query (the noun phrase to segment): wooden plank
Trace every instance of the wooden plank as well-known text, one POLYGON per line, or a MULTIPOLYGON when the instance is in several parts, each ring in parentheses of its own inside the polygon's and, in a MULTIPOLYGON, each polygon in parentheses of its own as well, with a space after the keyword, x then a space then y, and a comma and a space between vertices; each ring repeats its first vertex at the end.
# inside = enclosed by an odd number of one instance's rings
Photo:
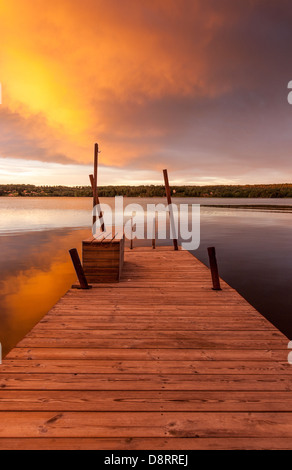
POLYGON ((21 395, 18 391, 6 391, 0 390, 0 411, 7 411, 120 411, 124 412, 151 411, 160 411, 192 412, 196 411, 207 412, 213 411, 228 412, 234 411, 279 412, 292 411, 292 397, 290 392, 284 391, 269 392, 253 391, 157 391, 111 391, 110 395, 108 391, 67 391, 65 397, 63 391, 22 391, 21 395))
MULTIPOLYGON (((73 304, 69 306, 66 305, 62 306, 60 304, 54 307, 46 316, 46 318, 57 318, 60 316, 81 316, 95 316, 95 317, 107 315, 132 316, 138 316, 141 318, 150 318, 154 315, 159 319, 163 317, 173 319, 171 318, 183 317, 210 318, 210 322, 215 317, 224 319, 228 318, 241 319, 249 318, 250 319, 263 319, 261 317, 248 309, 248 308, 237 306, 228 310, 225 305, 215 305, 209 306, 209 310, 205 309, 204 306, 195 305, 179 306, 168 305, 168 306, 153 305, 150 310, 146 305, 132 305, 122 306, 121 304, 103 305, 98 309, 97 305, 88 304, 83 306, 73 304)), ((266 325, 271 325, 267 320, 266 325)))
POLYGON ((186 413, 164 412, 158 413, 150 412, 146 413, 140 412, 125 413, 120 412, 22 412, 0 412, 0 437, 81 437, 93 437, 110 438, 114 435, 118 437, 134 437, 140 438, 151 437, 185 437, 192 438, 216 436, 220 438, 235 437, 263 438, 267 439, 280 438, 292 438, 292 413, 264 413, 246 412, 220 413, 216 412, 202 413, 190 412, 186 413))
MULTIPOLYGON (((280 332, 272 330, 234 330, 230 331, 226 330, 190 330, 143 330, 143 339, 162 339, 175 340, 182 339, 191 340, 195 342, 208 342, 215 345, 217 341, 228 341, 229 337, 233 341, 237 341, 245 340, 250 341, 254 340, 258 341, 265 340, 277 340, 283 346, 287 345, 287 341, 283 339, 280 332)), ((60 331, 60 329, 49 329, 35 328, 27 334, 26 339, 35 338, 59 338, 77 340, 87 339, 86 340, 109 338, 116 339, 140 339, 141 333, 134 330, 120 330, 110 329, 104 330, 98 329, 82 330, 84 329, 74 330, 70 330, 60 331)))
POLYGON ((109 359, 116 360, 147 360, 151 361, 162 360, 166 360, 170 361, 177 360, 188 360, 193 361, 207 359, 214 361, 220 360, 225 361, 270 361, 270 360, 283 362, 287 362, 287 357, 288 353, 287 348, 281 350, 263 349, 200 349, 113 349, 67 348, 25 348, 17 347, 8 353, 5 359, 26 359, 30 360, 51 359, 56 359, 60 360, 67 359, 73 360, 76 359, 90 359, 105 360, 109 359))
POLYGON ((180 374, 176 375, 172 374, 168 375, 164 374, 91 374, 65 373, 61 374, 51 373, 32 373, 28 374, 22 373, 10 373, 0 374, 0 389, 11 390, 99 390, 180 390, 204 390, 213 391, 217 390, 224 391, 234 390, 241 391, 292 391, 292 379, 291 374, 288 370, 287 375, 273 375, 253 374, 249 375, 239 374, 210 375, 206 374, 180 374))
POLYGON ((137 339, 131 338, 126 339, 108 338, 101 339, 99 338, 65 338, 61 337, 57 338, 49 337, 50 338, 38 337, 26 337, 18 343, 18 347, 30 347, 45 348, 49 347, 94 348, 128 348, 133 349, 140 348, 144 349, 147 348, 152 349, 160 348, 167 349, 171 348, 194 349, 212 349, 216 348, 225 349, 233 349, 237 348, 244 349, 280 349, 287 348, 287 343, 283 340, 265 339, 261 340, 253 339, 254 340, 246 339, 221 339, 216 337, 216 332, 214 332, 214 337, 204 340, 198 338, 197 340, 191 339, 175 339, 177 338, 161 339, 158 334, 156 338, 145 339, 141 338, 137 339))
MULTIPOLYGON (((202 315, 197 318, 191 315, 178 317, 173 316, 169 318, 169 322, 167 322, 167 315, 162 315, 156 322, 155 317, 149 315, 145 316, 141 313, 137 315, 130 314, 129 316, 115 313, 104 314, 85 313, 84 318, 74 311, 63 315, 62 314, 49 317, 38 325, 38 329, 44 328, 51 329, 55 329, 61 325, 70 329, 129 329, 138 330, 142 329, 149 330, 174 329, 183 330, 191 329, 196 331, 213 329, 211 330, 236 330, 240 329, 240 318, 223 317, 221 323, 217 316, 210 316, 209 321, 207 317, 202 315), (212 325, 209 324, 212 320, 212 325)), ((276 330, 274 326, 256 319, 249 318, 242 322, 242 330, 257 330, 274 331, 276 330)))
POLYGON ((290 450, 292 446, 292 438, 274 438, 268 440, 264 438, 238 438, 234 437, 222 438, 215 437, 211 438, 145 438, 79 438, 42 438, 8 438, 0 439, 0 450, 53 450, 120 450, 120 451, 152 449, 159 450, 182 450, 240 450, 244 449, 249 450, 266 450, 267 448, 271 450, 290 450))
POLYGON ((240 361, 211 361, 207 359, 199 361, 185 361, 181 360, 163 361, 159 360, 153 361, 144 361, 138 360, 134 361, 94 360, 87 359, 77 360, 47 360, 43 361, 35 360, 12 360, 6 359, 0 370, 0 374, 11 373, 23 373, 27 374, 32 373, 76 373, 81 374, 85 373, 112 374, 139 374, 142 370, 144 374, 165 374, 169 375, 190 374, 214 374, 218 375, 231 374, 256 374, 269 375, 281 374, 288 375, 290 367, 289 363, 254 361, 246 361, 243 363, 240 361))
POLYGON ((170 317, 168 316, 157 318, 157 315, 150 314, 147 316, 130 313, 127 315, 122 315, 118 313, 101 314, 97 316, 90 315, 86 313, 82 314, 72 311, 71 314, 69 310, 68 315, 46 316, 45 319, 39 322, 39 327, 47 325, 47 326, 55 324, 59 325, 61 324, 75 328, 82 319, 83 328, 91 328, 95 325, 102 326, 105 322, 117 328, 120 324, 124 328, 131 324, 133 329, 147 328, 147 326, 155 328, 161 324, 164 328, 168 325, 183 326, 188 326, 193 324, 212 327, 221 324, 223 328, 229 325, 242 325, 243 329, 251 326, 264 329, 276 329, 273 325, 260 318, 242 318, 242 316, 232 317, 228 316, 224 316, 220 318, 216 315, 212 315, 190 316, 178 315, 170 317), (212 323, 210 326, 210 317, 212 323))
MULTIPOLYGON (((68 316, 68 320, 66 317, 60 317, 59 322, 54 319, 40 323, 35 331, 55 329, 58 327, 66 328, 68 330, 86 330, 97 329, 136 330, 174 330, 178 331, 183 330, 192 329, 196 331, 213 329, 211 330, 233 330, 240 329, 241 325, 240 320, 236 321, 228 319, 224 321, 214 318, 212 326, 204 319, 199 320, 194 317, 190 317, 184 320, 180 319, 173 320, 163 322, 163 321, 156 322, 154 318, 150 317, 149 321, 143 320, 133 316, 130 317, 110 318, 103 316, 99 316, 99 319, 90 320, 90 317, 85 318, 68 316)), ((273 327, 260 322, 246 320, 241 327, 245 330, 263 330, 274 331, 273 327)))

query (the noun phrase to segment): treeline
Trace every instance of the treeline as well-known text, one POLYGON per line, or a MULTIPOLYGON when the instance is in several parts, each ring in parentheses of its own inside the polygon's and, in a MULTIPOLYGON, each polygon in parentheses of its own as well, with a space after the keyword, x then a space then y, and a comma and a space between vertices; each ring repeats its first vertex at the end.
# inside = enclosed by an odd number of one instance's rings
MULTIPOLYGON (((171 186, 171 192, 174 197, 210 197, 233 198, 283 198, 292 197, 292 184, 271 184, 269 185, 237 185, 197 186, 171 186)), ((40 186, 21 184, 9 184, 5 185, 0 185, 0 196, 15 197, 92 197, 92 191, 90 186, 77 186, 73 187, 63 186, 40 186)), ((142 185, 138 186, 102 186, 98 188, 99 197, 112 197, 119 195, 129 197, 165 197, 165 189, 163 185, 142 185)))

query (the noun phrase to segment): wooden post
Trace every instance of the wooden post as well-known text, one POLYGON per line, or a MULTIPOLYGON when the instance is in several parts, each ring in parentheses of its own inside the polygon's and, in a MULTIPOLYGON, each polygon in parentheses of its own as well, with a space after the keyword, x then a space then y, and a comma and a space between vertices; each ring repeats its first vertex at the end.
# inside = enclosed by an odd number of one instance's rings
MULTIPOLYGON (((97 193, 97 180, 98 160, 98 145, 99 144, 95 143, 94 148, 94 175, 91 175, 89 176, 91 183, 93 194, 93 206, 94 208, 97 203, 96 201, 97 193)), ((96 220, 96 215, 93 215, 93 225, 95 224, 96 220)))
POLYGON ((217 263, 215 247, 208 247, 208 251, 210 266, 211 273, 213 286, 213 290, 221 290, 220 282, 217 263))
POLYGON ((81 264, 77 249, 75 248, 74 248, 69 250, 70 255, 73 263, 73 265, 79 281, 81 289, 88 289, 92 286, 89 286, 81 264))
POLYGON ((157 230, 156 219, 156 213, 157 215, 156 211, 153 219, 153 231, 152 248, 155 249, 156 247, 157 230))
MULTIPOLYGON (((165 186, 167 201, 168 205, 171 205, 172 202, 171 197, 171 193, 169 183, 168 174, 167 169, 164 169, 163 171, 165 186)), ((178 244, 177 239, 173 239, 174 250, 178 250, 178 244)), ((174 217, 173 216, 170 212, 170 218, 174 217)), ((171 221, 172 223, 172 220, 171 221)))
MULTIPOLYGON (((93 175, 89 175, 89 177, 91 185, 93 192, 93 207, 100 204, 99 197, 98 198, 97 188, 95 188, 94 181, 94 177, 93 175)), ((103 232, 105 231, 105 227, 103 218, 103 214, 101 211, 99 214, 99 218, 101 222, 101 229, 103 232)), ((93 225, 96 221, 96 216, 93 216, 93 225)))
POLYGON ((97 180, 98 162, 98 158, 99 148, 97 143, 95 143, 94 150, 94 177, 95 187, 95 191, 97 191, 97 180))
MULTIPOLYGON (((96 205, 96 196, 94 180, 94 176, 91 174, 90 173, 89 177, 92 189, 93 195, 93 209, 96 205)), ((96 220, 96 215, 93 215, 93 225, 95 224, 96 220)))
POLYGON ((93 193, 93 204, 94 206, 96 201, 95 200, 96 196, 95 192, 94 177, 91 173, 89 176, 89 177, 93 193))
POLYGON ((131 251, 133 248, 133 217, 131 217, 131 233, 130 246, 131 251))

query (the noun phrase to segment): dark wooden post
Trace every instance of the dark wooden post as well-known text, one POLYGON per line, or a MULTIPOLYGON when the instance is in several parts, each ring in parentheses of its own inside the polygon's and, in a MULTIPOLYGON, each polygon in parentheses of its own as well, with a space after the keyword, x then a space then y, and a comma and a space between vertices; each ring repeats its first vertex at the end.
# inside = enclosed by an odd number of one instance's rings
POLYGON ((94 180, 94 176, 91 174, 90 173, 89 177, 93 193, 93 205, 94 207, 96 200, 95 202, 96 197, 95 190, 94 180))
POLYGON ((221 290, 220 282, 217 263, 215 247, 208 247, 208 251, 210 266, 211 273, 213 286, 213 290, 221 290))
POLYGON ((95 191, 97 191, 97 180, 98 162, 98 158, 99 148, 97 143, 95 143, 94 150, 94 177, 95 187, 95 191))
POLYGON ((131 217, 131 233, 130 246, 131 251, 133 248, 133 217, 131 217))
MULTIPOLYGON (((94 148, 94 175, 91 175, 89 176, 92 188, 93 194, 93 206, 94 208, 96 204, 97 188, 97 178, 98 158, 98 145, 99 144, 95 143, 94 148)), ((93 226, 96 221, 96 215, 93 215, 93 226)))
POLYGON ((152 247, 154 250, 156 247, 157 230, 156 217, 157 214, 156 211, 153 219, 153 229, 152 227, 153 232, 152 247))
POLYGON ((89 289, 90 287, 88 284, 86 277, 84 273, 78 253, 77 249, 75 248, 69 250, 70 255, 73 263, 74 268, 78 278, 80 285, 81 289, 89 289))
MULTIPOLYGON (((97 181, 98 161, 98 154, 99 152, 97 143, 95 143, 94 148, 94 175, 89 175, 90 180, 92 188, 93 194, 93 206, 94 208, 97 203, 96 201, 97 195, 97 181)), ((93 226, 96 221, 96 215, 93 215, 93 226)))
MULTIPOLYGON (((171 193, 169 183, 168 174, 167 169, 164 169, 163 171, 165 186, 166 194, 168 205, 171 205, 172 201, 171 200, 171 193)), ((178 244, 177 239, 173 239, 174 250, 178 250, 178 244)), ((172 217, 172 214, 170 214, 170 217, 172 217)))
MULTIPOLYGON (((97 192, 97 188, 95 188, 94 180, 94 176, 93 175, 89 175, 89 177, 91 185, 93 192, 93 207, 100 204, 99 197, 97 192)), ((104 223, 103 216, 102 212, 99 213, 99 217, 101 224, 101 228, 103 232, 105 231, 105 227, 104 223)), ((93 216, 93 225, 96 221, 96 216, 93 216)))
MULTIPOLYGON (((96 205, 96 196, 94 180, 94 176, 91 174, 90 173, 89 177, 92 189, 93 195, 93 209, 96 205)), ((96 221, 96 215, 93 215, 93 219, 92 224, 94 225, 96 221)))

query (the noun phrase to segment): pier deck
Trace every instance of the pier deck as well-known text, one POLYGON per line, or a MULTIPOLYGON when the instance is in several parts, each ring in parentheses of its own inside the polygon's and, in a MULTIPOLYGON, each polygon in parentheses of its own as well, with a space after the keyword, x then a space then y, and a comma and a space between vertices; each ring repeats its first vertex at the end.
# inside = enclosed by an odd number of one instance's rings
POLYGON ((292 447, 292 367, 287 363, 288 339, 266 320, 234 290, 222 281, 222 291, 211 290, 210 271, 187 251, 174 252, 171 248, 137 249, 125 253, 124 270, 120 284, 97 284, 90 291, 71 289, 6 357, 0 367, 0 449, 257 449, 283 449, 292 447))

